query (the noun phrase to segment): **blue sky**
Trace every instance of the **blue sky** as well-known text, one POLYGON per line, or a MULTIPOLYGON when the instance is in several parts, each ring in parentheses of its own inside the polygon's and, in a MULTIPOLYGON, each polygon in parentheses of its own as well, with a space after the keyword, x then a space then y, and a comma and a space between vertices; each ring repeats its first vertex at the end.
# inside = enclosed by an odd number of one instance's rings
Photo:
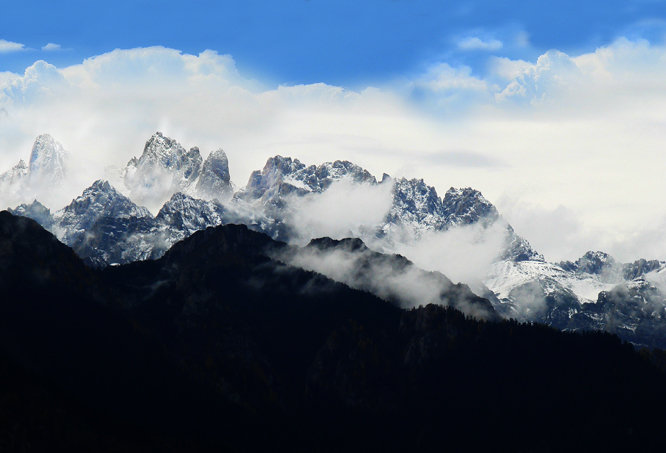
POLYGON ((0 39, 25 45, 26 50, 0 54, 0 69, 21 72, 37 59, 43 58, 58 66, 77 63, 86 57, 101 54, 114 49, 160 45, 196 54, 206 49, 233 55, 239 70, 271 83, 289 84, 323 82, 350 87, 374 83, 420 71, 434 61, 468 65, 478 74, 484 73, 488 55, 495 55, 532 60, 550 48, 569 53, 581 53, 609 43, 619 36, 644 37, 654 42, 662 42, 666 31, 666 2, 649 0, 565 1, 514 1, 350 0, 221 1, 195 0, 186 2, 131 0, 104 2, 69 0, 55 2, 24 0, 20 2, 4 1, 0 18, 0 39), (62 50, 45 52, 40 49, 48 43, 58 44, 62 50))

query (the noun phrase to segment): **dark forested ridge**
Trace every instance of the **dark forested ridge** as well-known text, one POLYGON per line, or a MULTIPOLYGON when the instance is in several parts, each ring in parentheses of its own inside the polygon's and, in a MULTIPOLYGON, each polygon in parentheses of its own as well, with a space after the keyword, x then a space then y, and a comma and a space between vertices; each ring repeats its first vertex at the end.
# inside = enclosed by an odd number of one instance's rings
POLYGON ((0 451, 41 451, 67 448, 72 451, 465 451, 662 450, 666 381, 661 353, 638 352, 612 335, 562 333, 544 326, 473 320, 454 309, 431 305, 407 311, 365 293, 272 259, 274 249, 286 246, 241 226, 228 225, 204 230, 177 244, 160 259, 99 270, 87 268, 73 252, 32 221, 4 212, 0 214, 0 443, 0 451))

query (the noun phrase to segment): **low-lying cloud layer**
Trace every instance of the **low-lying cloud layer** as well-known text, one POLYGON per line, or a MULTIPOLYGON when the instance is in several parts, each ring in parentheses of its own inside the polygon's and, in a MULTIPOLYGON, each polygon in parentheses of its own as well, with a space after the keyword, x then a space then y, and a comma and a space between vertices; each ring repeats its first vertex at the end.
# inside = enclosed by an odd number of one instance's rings
MULTIPOLYGON (((232 179, 241 187, 251 170, 261 168, 269 155, 290 155, 312 163, 341 159, 350 160, 377 174, 423 178, 443 193, 449 186, 474 186, 498 207, 515 229, 553 260, 578 257, 587 249, 605 249, 622 260, 666 257, 666 239, 658 233, 666 215, 660 199, 665 190, 663 145, 666 141, 663 112, 666 107, 666 48, 643 41, 621 40, 590 53, 574 56, 551 50, 532 62, 495 57, 485 75, 442 61, 406 80, 354 91, 324 84, 270 87, 237 70, 232 57, 207 50, 195 56, 160 47, 116 50, 61 69, 39 60, 22 74, 0 73, 0 169, 7 170, 22 158, 27 160, 34 137, 48 132, 60 141, 84 170, 74 173, 68 197, 73 197, 94 180, 112 175, 132 157, 140 154, 146 139, 157 129, 179 140, 185 147, 200 146, 204 159, 209 151, 223 146, 229 157, 232 179), (562 228, 551 228, 551 234, 536 234, 536 226, 548 223, 561 207, 567 211, 562 228)), ((487 36, 466 36, 465 45, 489 51, 500 45, 487 36)))
POLYGON ((373 237, 378 227, 384 220, 391 206, 393 200, 392 191, 393 187, 391 182, 374 185, 353 182, 347 179, 343 179, 334 183, 322 193, 314 193, 303 196, 293 196, 288 199, 290 214, 287 219, 291 228, 296 231, 302 242, 308 242, 311 238, 328 237, 336 239, 355 237, 373 237))
POLYGON ((453 284, 447 277, 437 272, 426 272, 399 256, 378 254, 368 249, 357 240, 347 240, 332 246, 325 241, 315 243, 303 248, 292 248, 282 252, 277 258, 292 265, 323 274, 332 279, 346 284, 354 288, 368 291, 384 299, 405 308, 410 308, 431 304, 456 307, 464 313, 482 319, 492 318, 492 309, 488 303, 478 300, 466 286, 453 284))

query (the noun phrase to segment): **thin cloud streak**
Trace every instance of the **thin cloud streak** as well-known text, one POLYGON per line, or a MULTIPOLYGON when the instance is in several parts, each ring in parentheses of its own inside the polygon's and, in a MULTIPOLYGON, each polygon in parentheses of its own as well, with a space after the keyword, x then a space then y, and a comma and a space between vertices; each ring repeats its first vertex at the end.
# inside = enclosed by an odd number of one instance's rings
POLYGON ((467 37, 458 41, 458 48, 464 50, 472 50, 493 51, 501 49, 503 47, 503 43, 499 40, 495 39, 491 39, 485 40, 479 37, 474 36, 472 37, 467 37))
POLYGON ((62 50, 62 48, 60 44, 53 43, 49 42, 41 48, 42 51, 46 51, 50 52, 53 51, 57 51, 62 50))
POLYGON ((0 53, 9 53, 22 51, 27 49, 25 45, 20 43, 9 41, 4 39, 0 39, 0 53))

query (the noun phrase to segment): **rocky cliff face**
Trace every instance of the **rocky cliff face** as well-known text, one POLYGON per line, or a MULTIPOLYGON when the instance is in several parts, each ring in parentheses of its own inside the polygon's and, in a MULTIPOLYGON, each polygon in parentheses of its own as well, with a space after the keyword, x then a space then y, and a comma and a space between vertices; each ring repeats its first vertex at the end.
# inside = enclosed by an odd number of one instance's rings
POLYGON ((223 150, 219 149, 211 153, 206 159, 203 164, 199 178, 196 185, 196 193, 201 197, 205 199, 216 199, 222 201, 231 197, 233 190, 231 183, 227 156, 223 150))

